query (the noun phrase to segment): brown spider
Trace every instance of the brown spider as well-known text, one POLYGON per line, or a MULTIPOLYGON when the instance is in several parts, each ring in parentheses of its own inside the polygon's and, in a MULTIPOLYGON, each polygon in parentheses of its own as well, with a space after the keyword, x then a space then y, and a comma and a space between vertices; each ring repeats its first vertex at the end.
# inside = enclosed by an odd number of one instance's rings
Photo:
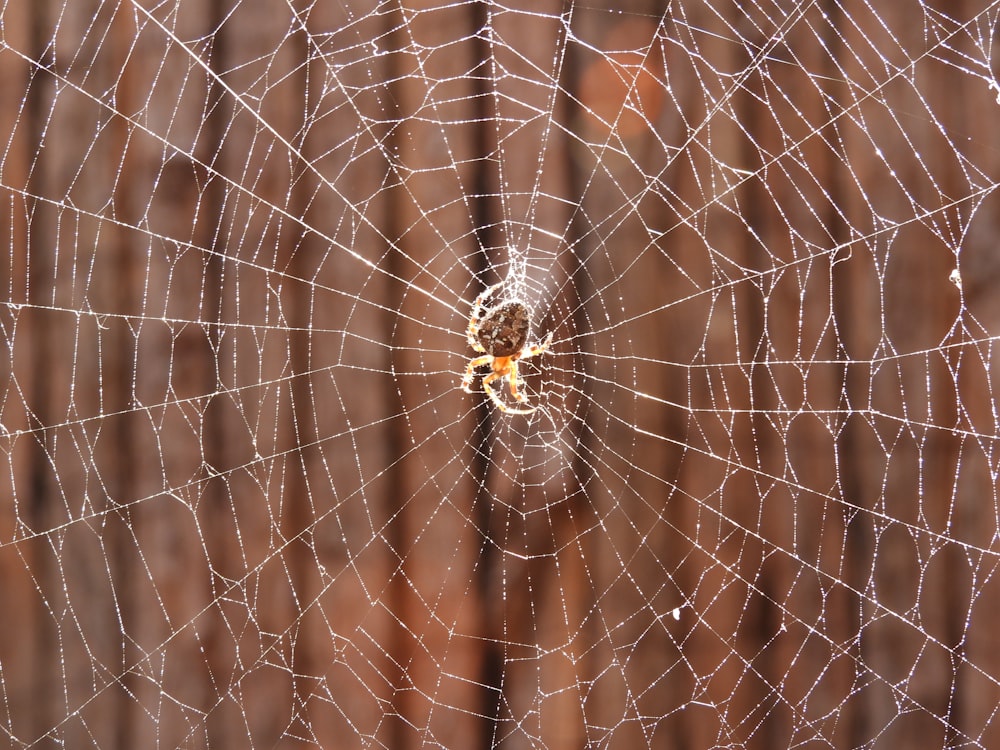
POLYGON ((474 350, 484 354, 469 361, 461 386, 468 394, 473 392, 470 388, 476 368, 488 364, 493 370, 482 379, 483 388, 493 403, 504 413, 527 414, 534 412, 537 407, 531 407, 518 409, 509 407, 500 399, 490 385, 493 381, 507 377, 511 394, 516 401, 523 403, 528 399, 518 390, 518 360, 535 356, 545 352, 554 335, 550 332, 544 343, 528 346, 526 343, 530 328, 530 312, 524 303, 517 299, 507 300, 485 310, 483 303, 504 282, 500 282, 488 288, 476 298, 472 306, 472 313, 467 332, 468 342, 474 350))

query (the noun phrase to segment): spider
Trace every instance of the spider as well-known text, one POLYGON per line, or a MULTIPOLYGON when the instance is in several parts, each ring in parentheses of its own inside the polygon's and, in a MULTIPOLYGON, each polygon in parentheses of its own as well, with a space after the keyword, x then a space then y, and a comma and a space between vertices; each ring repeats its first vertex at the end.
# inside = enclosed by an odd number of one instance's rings
POLYGON ((550 332, 543 344, 526 345, 531 323, 530 312, 524 303, 516 299, 507 300, 485 310, 483 302, 504 283, 500 282, 488 288, 475 299, 467 332, 468 342, 472 348, 484 356, 475 357, 469 362, 461 384, 463 389, 469 393, 473 392, 470 388, 476 368, 488 364, 493 370, 482 378, 483 388, 490 399, 502 412, 514 414, 530 414, 538 407, 511 408, 502 401, 490 385, 495 380, 508 378, 511 395, 518 403, 524 403, 528 398, 518 390, 518 360, 535 356, 544 352, 550 344, 554 335, 550 332))

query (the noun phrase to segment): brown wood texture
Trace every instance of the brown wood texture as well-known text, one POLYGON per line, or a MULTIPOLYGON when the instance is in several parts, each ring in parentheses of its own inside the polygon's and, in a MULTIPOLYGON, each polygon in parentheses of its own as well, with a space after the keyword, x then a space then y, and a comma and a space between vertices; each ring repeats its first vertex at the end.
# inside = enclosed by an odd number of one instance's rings
POLYGON ((781 44, 800 64, 752 66, 733 29, 762 44, 747 8, 686 5, 682 24, 656 5, 630 3, 621 17, 545 1, 486 21, 485 4, 315 3, 291 21, 287 3, 180 3, 176 13, 76 0, 4 5, 0 66, 5 298, 0 503, 0 725, 14 747, 621 747, 997 747, 1000 676, 996 629, 996 378, 990 363, 1000 310, 993 293, 998 215, 991 192, 973 219, 968 163, 985 186, 1000 179, 991 96, 983 81, 938 62, 865 97, 887 54, 900 68, 923 40, 904 3, 878 5, 887 28, 912 31, 903 50, 862 3, 817 3, 833 19, 821 46, 808 23, 796 23, 781 44), (534 287, 548 292, 557 345, 540 360, 561 429, 547 444, 501 429, 503 417, 459 391, 470 299, 505 273, 504 246, 529 240, 550 266, 528 269, 534 287), (699 29, 698 51, 653 43, 684 28, 699 29), (963 297, 948 278, 962 247, 963 297), (708 81, 697 60, 708 59, 728 74, 708 81), (871 132, 892 151, 874 159, 871 132), (821 87, 802 70, 825 71, 821 87))

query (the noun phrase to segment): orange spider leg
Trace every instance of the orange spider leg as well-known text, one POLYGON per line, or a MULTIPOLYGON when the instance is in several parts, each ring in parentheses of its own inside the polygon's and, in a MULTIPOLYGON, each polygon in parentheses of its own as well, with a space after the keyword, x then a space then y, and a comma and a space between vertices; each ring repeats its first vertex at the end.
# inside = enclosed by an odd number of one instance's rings
POLYGON ((498 404, 502 403, 496 395, 493 389, 489 384, 498 379, 502 378, 510 373, 514 364, 511 357, 494 357, 491 364, 493 372, 483 378, 483 387, 493 401, 498 404))
POLYGON ((509 364, 509 386, 511 394, 517 401, 522 402, 526 401, 528 398, 518 391, 518 367, 516 359, 509 364))
POLYGON ((516 390, 517 374, 517 367, 516 360, 501 357, 494 360, 494 371, 483 378, 483 387, 489 397, 496 407, 506 414, 529 414, 534 412, 537 407, 518 409, 507 406, 496 394, 490 383, 505 376, 510 376, 511 393, 519 401, 525 401, 525 397, 516 390))
POLYGON ((499 398, 491 386, 490 383, 497 379, 502 377, 501 373, 494 372, 484 377, 482 382, 484 390, 497 407, 506 412, 506 406, 499 398))
POLYGON ((469 363, 461 384, 462 389, 468 393, 473 393, 470 386, 474 376, 474 372, 477 367, 491 363, 494 359, 490 354, 472 359, 469 363))
POLYGON ((525 349, 520 356, 521 359, 529 358, 545 352, 551 343, 553 338, 553 332, 550 332, 546 339, 543 343, 534 345, 525 349))

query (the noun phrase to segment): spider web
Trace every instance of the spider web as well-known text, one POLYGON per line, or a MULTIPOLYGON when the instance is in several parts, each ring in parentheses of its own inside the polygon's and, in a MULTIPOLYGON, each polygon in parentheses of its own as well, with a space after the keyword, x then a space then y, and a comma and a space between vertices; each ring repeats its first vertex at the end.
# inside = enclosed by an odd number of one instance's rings
POLYGON ((1 265, 0 335, 7 354, 0 403, 0 729, 11 747, 989 748, 1000 744, 998 412, 992 357, 1000 326, 996 299, 1000 92, 993 61, 1000 2, 726 1, 647 2, 393 2, 13 0, 0 5, 0 186, 6 258, 1 265), (519 299, 531 309, 531 344, 553 335, 548 350, 519 364, 530 415, 502 414, 479 388, 463 393, 472 300, 498 281, 497 301, 519 299))

